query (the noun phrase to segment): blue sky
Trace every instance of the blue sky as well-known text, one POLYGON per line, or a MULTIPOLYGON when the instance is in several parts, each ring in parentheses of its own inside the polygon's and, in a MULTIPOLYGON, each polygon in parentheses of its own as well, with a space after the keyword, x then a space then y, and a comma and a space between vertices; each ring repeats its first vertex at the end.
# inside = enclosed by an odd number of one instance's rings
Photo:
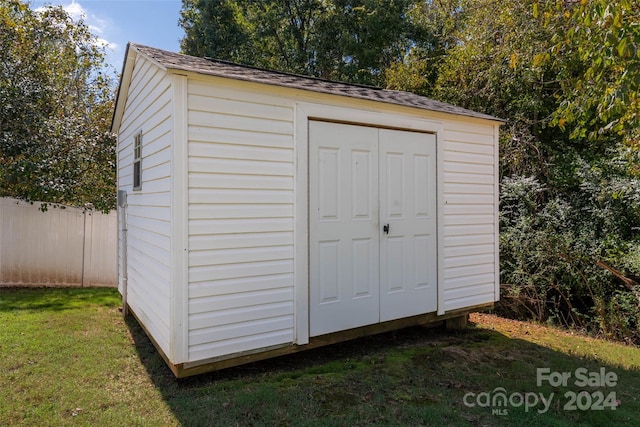
POLYGON ((181 0, 59 0, 37 1, 31 0, 31 8, 36 9, 47 4, 56 6, 60 5, 76 20, 82 19, 90 28, 92 32, 106 45, 107 61, 119 72, 122 66, 126 45, 130 41, 176 52, 179 51, 180 40, 184 33, 178 22, 180 16, 181 0))

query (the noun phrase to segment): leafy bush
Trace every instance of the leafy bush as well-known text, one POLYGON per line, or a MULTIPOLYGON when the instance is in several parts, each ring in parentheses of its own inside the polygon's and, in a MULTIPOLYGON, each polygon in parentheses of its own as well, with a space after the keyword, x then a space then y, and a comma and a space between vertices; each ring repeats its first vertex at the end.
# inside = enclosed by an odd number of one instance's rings
POLYGON ((640 342, 640 308, 638 304, 638 297, 637 292, 633 292, 618 290, 611 296, 609 300, 602 300, 598 303, 602 305, 602 315, 600 319, 601 323, 600 327, 607 337, 614 339, 636 344, 640 342))
POLYGON ((615 156, 607 161, 599 160, 589 163, 577 155, 565 157, 562 168, 571 172, 568 179, 557 178, 563 171, 554 170, 556 187, 552 190, 533 177, 504 177, 501 187, 500 239, 501 251, 501 282, 503 286, 503 301, 499 309, 505 315, 530 318, 585 329, 616 338, 640 342, 639 318, 640 287, 636 277, 640 271, 639 237, 640 223, 640 181, 626 174, 625 163, 615 156))

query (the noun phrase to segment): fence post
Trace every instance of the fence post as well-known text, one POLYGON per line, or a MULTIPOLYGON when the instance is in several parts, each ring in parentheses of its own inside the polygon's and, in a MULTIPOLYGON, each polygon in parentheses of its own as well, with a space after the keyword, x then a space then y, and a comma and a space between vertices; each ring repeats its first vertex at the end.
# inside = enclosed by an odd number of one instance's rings
POLYGON ((85 208, 83 211, 84 220, 83 235, 83 248, 82 271, 82 287, 90 286, 91 278, 91 267, 92 261, 91 257, 92 249, 92 214, 85 208))

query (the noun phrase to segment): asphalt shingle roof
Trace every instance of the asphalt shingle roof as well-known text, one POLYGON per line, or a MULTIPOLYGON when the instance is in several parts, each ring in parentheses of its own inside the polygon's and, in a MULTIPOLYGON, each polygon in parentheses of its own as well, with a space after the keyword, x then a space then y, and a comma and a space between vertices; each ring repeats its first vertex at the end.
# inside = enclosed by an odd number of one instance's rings
POLYGON ((503 122, 503 120, 492 116, 452 105, 408 92, 383 89, 375 87, 343 83, 299 75, 261 69, 208 58, 202 58, 185 55, 137 44, 130 43, 130 47, 147 56, 167 69, 179 70, 214 76, 316 92, 381 102, 464 116, 503 122))

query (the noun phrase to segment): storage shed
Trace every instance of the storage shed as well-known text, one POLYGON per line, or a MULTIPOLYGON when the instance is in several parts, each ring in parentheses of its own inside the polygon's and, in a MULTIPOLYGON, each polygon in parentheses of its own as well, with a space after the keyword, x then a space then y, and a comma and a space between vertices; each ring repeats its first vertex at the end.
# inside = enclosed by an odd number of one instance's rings
POLYGON ((411 325, 436 322, 493 305, 499 298, 498 225, 498 143, 499 119, 409 93, 334 82, 178 54, 136 44, 128 44, 112 125, 118 141, 118 185, 120 198, 119 285, 126 307, 135 315, 176 376, 185 376, 411 325))

